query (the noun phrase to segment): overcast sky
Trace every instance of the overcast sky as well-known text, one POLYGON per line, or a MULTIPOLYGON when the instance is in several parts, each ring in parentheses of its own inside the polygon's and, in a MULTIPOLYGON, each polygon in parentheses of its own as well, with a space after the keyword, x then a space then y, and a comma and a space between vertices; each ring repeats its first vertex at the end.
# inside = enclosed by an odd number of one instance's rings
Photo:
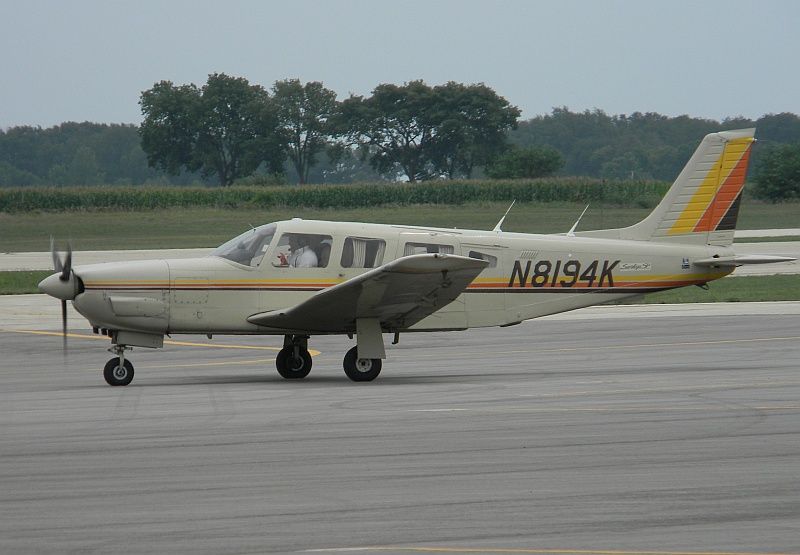
POLYGON ((327 0, 238 1, 106 0, 0 0, 0 128, 16 125, 50 126, 66 121, 140 123, 139 93, 161 80, 202 85, 210 72, 224 72, 268 87, 282 78, 321 81, 343 98, 352 93, 366 95, 380 82, 400 83, 420 78, 433 85, 448 81, 485 83, 522 110, 524 119, 550 112, 553 107, 566 106, 573 110, 598 108, 613 114, 645 111, 719 119, 739 115, 756 118, 766 113, 800 112, 800 3, 792 0, 617 1, 327 0))

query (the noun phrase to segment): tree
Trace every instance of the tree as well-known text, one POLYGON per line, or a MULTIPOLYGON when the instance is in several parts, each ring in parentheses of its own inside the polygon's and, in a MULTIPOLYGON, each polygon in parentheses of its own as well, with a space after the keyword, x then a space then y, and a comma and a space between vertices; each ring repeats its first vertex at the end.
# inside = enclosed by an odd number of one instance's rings
POLYGON ((175 86, 169 81, 161 81, 148 90, 143 92, 139 101, 144 119, 139 130, 142 148, 147 155, 148 164, 171 175, 177 175, 184 169, 193 165, 194 151, 198 131, 196 118, 199 111, 200 93, 195 84, 175 86))
POLYGON ((510 178, 537 178, 551 175, 561 169, 564 165, 564 160, 560 153, 554 149, 546 146, 521 148, 515 147, 497 158, 485 169, 488 176, 495 179, 510 178))
POLYGON ((278 121, 268 93, 259 85, 250 85, 246 79, 213 73, 200 90, 194 84, 175 87, 171 82, 163 81, 142 94, 140 102, 144 118, 141 128, 142 146, 147 154, 149 164, 174 175, 182 170, 199 171, 205 177, 215 175, 222 186, 229 186, 237 179, 251 174, 264 163, 270 172, 281 172, 284 154, 282 137, 278 129, 278 121))
POLYGON ((755 187, 753 192, 756 197, 774 202, 800 199, 800 143, 781 145, 771 145, 759 152, 759 160, 755 170, 755 187))
POLYGON ((276 81, 273 87, 273 100, 279 127, 286 142, 287 154, 297 173, 300 185, 308 182, 310 168, 315 165, 318 155, 325 149, 330 131, 329 122, 335 113, 337 105, 335 92, 326 88, 319 82, 312 82, 302 85, 298 79, 276 81))
POLYGON ((221 184, 228 187, 237 179, 251 174, 264 162, 271 173, 281 173, 284 155, 283 141, 278 128, 278 121, 268 94, 261 86, 249 84, 246 79, 230 77, 223 74, 212 74, 201 90, 200 109, 197 118, 197 139, 193 163, 189 169, 200 170, 204 176, 217 175, 221 184))
POLYGON ((92 149, 87 146, 81 146, 77 150, 66 172, 67 179, 66 184, 71 185, 95 185, 103 183, 104 176, 99 167, 95 153, 92 149))
POLYGON ((352 96, 342 102, 337 120, 337 131, 350 146, 358 146, 369 159, 373 168, 381 174, 390 176, 401 172, 412 182, 431 177, 432 173, 430 148, 437 128, 433 115, 434 96, 432 88, 420 80, 410 82, 402 86, 390 84, 381 84, 374 89, 371 97, 352 96))
POLYGON ((438 172, 452 179, 461 176, 470 178, 475 167, 485 165, 507 148, 506 136, 509 129, 515 128, 520 111, 517 107, 511 106, 506 99, 497 95, 495 91, 483 84, 466 85, 452 81, 434 88, 435 102, 433 119, 438 127, 434 143, 433 156, 433 164, 438 172))

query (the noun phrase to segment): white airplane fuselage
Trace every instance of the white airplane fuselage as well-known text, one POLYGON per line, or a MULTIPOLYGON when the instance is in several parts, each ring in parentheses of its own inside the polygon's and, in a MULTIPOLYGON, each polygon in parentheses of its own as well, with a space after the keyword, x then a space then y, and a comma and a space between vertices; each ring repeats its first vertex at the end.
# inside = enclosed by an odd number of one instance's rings
MULTIPOLYGON (((603 239, 572 236, 439 229, 389 225, 297 220, 277 222, 276 239, 284 233, 324 234, 333 238, 328 266, 306 268, 277 265, 277 245, 270 245, 259 265, 252 267, 215 256, 196 258, 76 266, 74 271, 81 279, 85 290, 73 300, 74 307, 96 327, 162 334, 202 333, 247 334, 286 333, 247 322, 249 315, 294 306, 321 290, 350 279, 371 269, 344 267, 341 262, 346 237, 355 235, 385 241, 382 264, 404 256, 410 244, 443 245, 448 253, 467 257, 478 253, 493 261, 456 300, 409 328, 383 331, 433 331, 511 325, 520 321, 655 291, 695 284, 700 285, 729 273, 733 268, 695 267, 691 261, 732 253, 724 247, 603 239)), ((351 333, 355 327, 338 330, 314 330, 312 325, 303 331, 317 333, 351 333)))

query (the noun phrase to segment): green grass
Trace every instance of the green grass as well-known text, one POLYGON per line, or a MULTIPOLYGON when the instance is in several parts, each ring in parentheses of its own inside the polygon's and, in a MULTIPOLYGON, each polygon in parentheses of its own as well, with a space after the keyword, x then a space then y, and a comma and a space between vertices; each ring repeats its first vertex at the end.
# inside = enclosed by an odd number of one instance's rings
POLYGON ((18 272, 0 272, 0 294, 17 294, 38 293, 37 284, 44 278, 53 273, 52 271, 20 271, 18 272))
MULTIPOLYGON (((207 247, 217 245, 254 225, 294 217, 341 221, 359 221, 473 229, 492 229, 508 207, 507 202, 481 202, 456 205, 387 206, 365 208, 333 209, 287 208, 256 209, 180 208, 141 211, 93 211, 22 213, 0 213, 0 252, 48 251, 50 235, 61 241, 71 240, 76 250, 108 250, 115 249, 207 247)), ((503 230, 539 233, 567 232, 586 205, 578 203, 554 202, 550 203, 517 203, 506 219, 503 230)), ((767 204, 750 201, 742 204, 738 229, 787 228, 800 226, 800 203, 767 204)), ((592 205, 581 221, 578 230, 620 227, 635 223, 650 213, 648 208, 626 208, 592 205)))

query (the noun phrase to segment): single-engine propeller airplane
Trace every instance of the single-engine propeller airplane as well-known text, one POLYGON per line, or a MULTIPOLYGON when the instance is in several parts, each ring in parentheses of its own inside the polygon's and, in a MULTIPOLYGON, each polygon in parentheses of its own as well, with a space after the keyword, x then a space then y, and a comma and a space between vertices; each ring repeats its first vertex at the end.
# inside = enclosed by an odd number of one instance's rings
POLYGON ((104 367, 104 378, 113 387, 130 384, 135 370, 124 352, 131 347, 162 348, 165 334, 273 334, 285 337, 276 359, 277 370, 285 379, 305 378, 313 366, 307 343, 312 335, 345 334, 357 341, 344 357, 344 372, 353 381, 371 381, 379 375, 385 354, 383 335, 420 332, 514 325, 525 320, 651 292, 692 285, 702 286, 730 273, 739 265, 795 260, 784 256, 737 256, 731 247, 755 129, 707 134, 661 202, 646 219, 630 227, 601 230, 550 235, 501 232, 502 221, 491 231, 464 230, 293 219, 259 226, 227 242, 204 258, 96 264, 72 267, 71 248, 64 259, 52 249, 56 273, 39 283, 40 290, 62 301, 64 333, 66 338, 66 300, 91 323, 94 331, 110 337, 114 356, 104 367))

